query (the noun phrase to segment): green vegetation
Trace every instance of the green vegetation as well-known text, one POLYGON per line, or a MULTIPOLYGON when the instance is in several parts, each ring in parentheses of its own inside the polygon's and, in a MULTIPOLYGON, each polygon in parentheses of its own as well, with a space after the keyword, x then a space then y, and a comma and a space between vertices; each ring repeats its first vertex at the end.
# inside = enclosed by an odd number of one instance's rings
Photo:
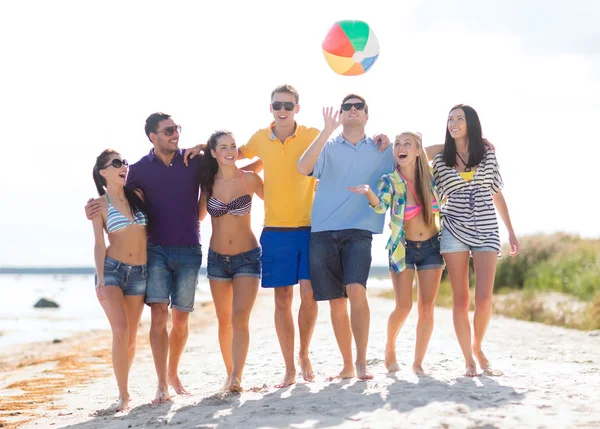
MULTIPOLYGON (((503 257, 498 262, 495 284, 494 313, 513 318, 584 330, 600 329, 600 239, 583 239, 577 236, 564 234, 540 235, 521 238, 521 253, 516 257, 508 257, 508 248, 503 249, 503 257)), ((435 305, 452 308, 452 290, 445 271, 435 305)), ((471 309, 474 310, 474 290, 471 290, 471 309)), ((393 290, 381 294, 387 297, 394 298, 393 290)), ((475 277, 471 267, 471 288, 475 283, 475 277)), ((416 300, 416 289, 413 298, 416 300)))

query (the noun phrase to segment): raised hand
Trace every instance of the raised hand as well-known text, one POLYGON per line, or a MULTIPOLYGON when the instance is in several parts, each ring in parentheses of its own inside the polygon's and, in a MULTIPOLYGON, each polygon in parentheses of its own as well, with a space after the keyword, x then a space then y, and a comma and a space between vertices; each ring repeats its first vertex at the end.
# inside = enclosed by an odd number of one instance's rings
POLYGON ((334 111, 332 107, 323 108, 324 125, 324 129, 332 133, 341 123, 339 111, 334 111))

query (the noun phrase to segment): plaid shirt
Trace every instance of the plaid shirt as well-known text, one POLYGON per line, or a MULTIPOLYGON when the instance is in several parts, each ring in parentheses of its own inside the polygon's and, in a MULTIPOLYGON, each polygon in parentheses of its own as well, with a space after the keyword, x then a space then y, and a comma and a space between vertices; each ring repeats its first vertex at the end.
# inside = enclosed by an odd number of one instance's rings
MULTIPOLYGON (((389 251, 390 267, 396 272, 402 272, 405 268, 405 247, 406 243, 404 225, 404 216, 406 204, 406 194, 407 188, 404 180, 396 169, 392 173, 383 175, 379 180, 377 186, 377 193, 380 203, 376 206, 372 207, 378 214, 385 214, 389 207, 391 210, 391 235, 386 246, 389 251)), ((440 206, 441 202, 433 178, 431 183, 433 195, 440 206)), ((435 213, 435 218, 436 224, 439 230, 439 213, 435 213)))

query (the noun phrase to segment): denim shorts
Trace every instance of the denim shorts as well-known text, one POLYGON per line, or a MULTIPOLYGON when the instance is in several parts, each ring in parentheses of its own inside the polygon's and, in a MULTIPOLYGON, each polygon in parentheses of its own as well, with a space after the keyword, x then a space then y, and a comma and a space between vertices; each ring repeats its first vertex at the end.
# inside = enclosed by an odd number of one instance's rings
POLYGON ((252 250, 234 255, 225 255, 215 252, 209 248, 207 263, 207 278, 211 280, 226 281, 230 281, 237 277, 245 276, 261 278, 261 248, 258 247, 252 250))
POLYGON ((419 270, 437 269, 444 268, 445 264, 442 256, 440 252, 440 242, 439 233, 436 233, 434 236, 424 241, 414 241, 406 240, 406 269, 419 270))
POLYGON ((310 263, 310 274, 314 297, 316 301, 330 300, 340 298, 347 298, 346 286, 350 284, 362 284, 366 289, 371 263, 371 253, 372 235, 371 231, 356 229, 317 232, 311 234, 309 255, 310 263))
POLYGON ((184 312, 192 312, 194 308, 195 294, 202 257, 201 245, 165 246, 148 243, 148 281, 145 304, 160 303, 170 303, 172 308, 184 312))
MULTIPOLYGON (((147 286, 148 272, 147 265, 133 265, 125 264, 107 256, 104 263, 104 277, 106 286, 118 286, 122 291, 124 296, 136 296, 145 295, 147 286)), ((97 284, 97 276, 96 274, 94 283, 97 284)))
POLYGON ((461 252, 465 251, 476 252, 494 252, 498 253, 498 251, 492 247, 488 246, 482 246, 478 247, 469 245, 462 242, 452 235, 447 229, 442 227, 440 242, 441 242, 440 251, 442 254, 447 253, 461 252))
POLYGON ((261 235, 260 240, 262 251, 262 287, 269 288, 295 285, 301 280, 310 280, 309 259, 310 227, 287 228, 265 227, 261 235))

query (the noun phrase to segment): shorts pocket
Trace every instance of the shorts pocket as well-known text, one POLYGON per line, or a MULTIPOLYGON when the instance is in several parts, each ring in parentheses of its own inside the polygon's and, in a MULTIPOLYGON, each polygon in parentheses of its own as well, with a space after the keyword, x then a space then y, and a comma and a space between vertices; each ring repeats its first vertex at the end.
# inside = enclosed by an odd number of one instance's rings
POLYGON ((261 261, 262 252, 260 248, 258 248, 251 251, 247 252, 244 253, 244 259, 246 263, 259 262, 261 261))

